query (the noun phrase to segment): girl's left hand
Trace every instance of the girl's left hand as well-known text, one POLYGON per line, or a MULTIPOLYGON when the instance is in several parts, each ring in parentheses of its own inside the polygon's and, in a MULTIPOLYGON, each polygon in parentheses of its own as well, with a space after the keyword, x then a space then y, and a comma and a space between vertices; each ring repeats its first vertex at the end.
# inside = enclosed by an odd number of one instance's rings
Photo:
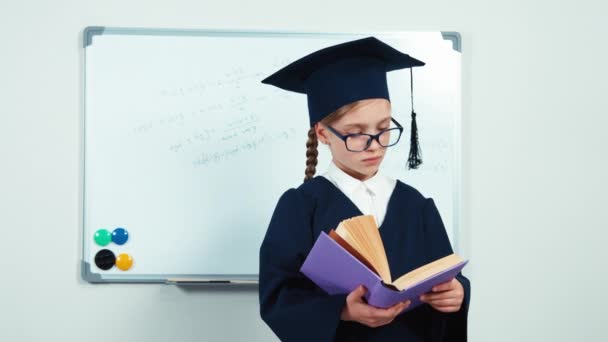
POLYGON ((456 312, 460 310, 464 297, 464 289, 461 283, 457 279, 453 278, 452 280, 438 285, 433 288, 432 291, 425 294, 420 297, 421 302, 427 303, 440 312, 456 312))

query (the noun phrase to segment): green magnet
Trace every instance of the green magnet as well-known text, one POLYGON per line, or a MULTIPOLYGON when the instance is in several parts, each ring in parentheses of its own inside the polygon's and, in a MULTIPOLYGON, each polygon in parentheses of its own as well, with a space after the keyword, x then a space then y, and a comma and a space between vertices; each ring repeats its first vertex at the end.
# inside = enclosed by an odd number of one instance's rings
POLYGON ((94 239, 97 244, 101 246, 105 246, 109 244, 110 243, 112 239, 110 231, 106 229, 100 229, 95 232, 95 234, 94 239))

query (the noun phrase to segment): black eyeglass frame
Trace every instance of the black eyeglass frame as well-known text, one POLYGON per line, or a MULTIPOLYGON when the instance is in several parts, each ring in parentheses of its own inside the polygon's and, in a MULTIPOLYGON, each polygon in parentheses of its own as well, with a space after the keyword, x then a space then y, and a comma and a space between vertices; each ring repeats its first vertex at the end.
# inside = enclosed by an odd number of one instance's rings
POLYGON ((340 133, 335 129, 329 125, 324 125, 335 135, 344 141, 346 149, 352 152, 361 152, 367 150, 371 144, 372 140, 376 140, 380 146, 385 147, 389 147, 393 146, 398 143, 403 132, 403 126, 395 119, 391 117, 391 121, 395 123, 398 126, 396 127, 385 129, 381 131, 374 135, 365 133, 355 133, 344 135, 340 133), (360 150, 352 150, 348 148, 347 139, 354 136, 354 137, 363 136, 368 136, 368 140, 366 145, 364 149, 360 150), (384 145, 380 142, 379 137, 387 131, 399 131, 399 135, 396 141, 389 145, 384 145))

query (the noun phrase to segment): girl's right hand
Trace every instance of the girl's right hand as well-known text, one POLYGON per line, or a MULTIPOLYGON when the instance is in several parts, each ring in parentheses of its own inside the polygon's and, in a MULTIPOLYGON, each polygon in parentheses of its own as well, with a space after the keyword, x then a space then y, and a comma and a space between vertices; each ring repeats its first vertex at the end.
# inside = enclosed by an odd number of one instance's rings
POLYGON ((364 302, 363 296, 367 292, 364 286, 360 285, 347 296, 345 305, 341 314, 341 320, 348 321, 355 321, 370 327, 378 327, 388 324, 393 321, 398 314, 410 305, 410 301, 400 302, 388 308, 383 309, 372 306, 364 302))

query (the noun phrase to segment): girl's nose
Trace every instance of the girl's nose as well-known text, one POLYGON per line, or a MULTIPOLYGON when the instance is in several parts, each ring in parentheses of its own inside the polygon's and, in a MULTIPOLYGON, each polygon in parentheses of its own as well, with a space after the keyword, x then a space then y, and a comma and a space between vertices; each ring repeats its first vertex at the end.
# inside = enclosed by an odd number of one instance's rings
POLYGON ((382 147, 376 139, 371 139, 371 142, 368 148, 366 149, 369 151, 374 151, 379 148, 383 148, 382 147))

